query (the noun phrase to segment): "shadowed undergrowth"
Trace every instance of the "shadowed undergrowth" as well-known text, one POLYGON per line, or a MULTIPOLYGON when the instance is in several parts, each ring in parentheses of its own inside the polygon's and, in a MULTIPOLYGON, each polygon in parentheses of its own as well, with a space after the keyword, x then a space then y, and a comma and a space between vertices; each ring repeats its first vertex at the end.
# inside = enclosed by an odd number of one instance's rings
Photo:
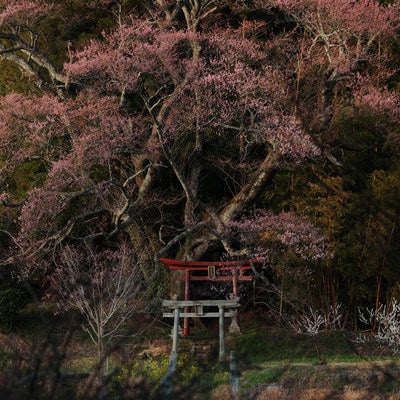
MULTIPOLYGON (((0 335, 0 397, 18 400, 30 399, 128 399, 133 398, 158 399, 158 384, 166 372, 171 348, 170 325, 156 321, 147 332, 138 336, 130 335, 131 331, 127 331, 110 354, 108 371, 104 374, 101 366, 97 365, 93 346, 88 338, 79 329, 79 320, 73 313, 56 316, 48 309, 41 310, 32 308, 21 313, 15 323, 13 332, 6 331, 0 335)), ((240 399, 339 399, 394 399, 399 392, 400 367, 395 358, 383 349, 376 346, 355 344, 355 333, 340 331, 325 332, 316 338, 323 361, 318 358, 309 336, 297 334, 287 329, 261 325, 256 329, 253 322, 242 315, 242 335, 226 337, 226 355, 234 349, 238 357, 240 376, 240 399)), ((173 399, 215 400, 232 398, 229 375, 229 362, 218 363, 218 328, 210 324, 207 328, 195 327, 188 338, 180 338, 177 371, 174 378, 173 399)))

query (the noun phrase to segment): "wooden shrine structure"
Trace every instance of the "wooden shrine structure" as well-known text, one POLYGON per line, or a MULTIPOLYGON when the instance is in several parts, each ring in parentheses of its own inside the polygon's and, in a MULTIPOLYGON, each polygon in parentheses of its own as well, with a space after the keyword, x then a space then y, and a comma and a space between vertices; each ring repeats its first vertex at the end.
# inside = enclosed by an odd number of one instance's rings
POLYGON ((220 346, 219 357, 221 361, 225 357, 224 343, 224 318, 228 317, 232 318, 230 332, 239 333, 240 329, 237 323, 237 309, 240 305, 238 295, 238 281, 253 281, 252 267, 249 261, 245 262, 241 261, 218 261, 214 262, 206 261, 183 261, 165 258, 160 258, 160 261, 167 266, 172 271, 184 271, 184 277, 180 278, 185 281, 184 300, 164 300, 162 304, 166 310, 163 314, 164 317, 174 317, 173 338, 173 346, 172 353, 177 352, 177 347, 179 323, 179 318, 184 317, 183 333, 185 336, 189 335, 189 327, 188 318, 219 317, 219 332, 220 346), (194 281, 225 282, 232 284, 231 300, 190 300, 190 282, 194 281))
POLYGON ((172 334, 172 354, 176 354, 178 346, 179 322, 180 317, 188 318, 191 317, 219 317, 219 360, 223 361, 225 357, 224 330, 224 321, 225 317, 236 318, 237 314, 236 309, 240 306, 238 298, 230 300, 197 300, 191 301, 163 300, 162 305, 168 310, 163 313, 163 317, 174 317, 174 322, 172 334), (214 308, 218 308, 218 312, 213 310, 205 311, 206 307, 210 309, 214 308), (190 308, 195 309, 191 311, 182 311, 190 308), (224 310, 228 308, 228 312, 224 310))

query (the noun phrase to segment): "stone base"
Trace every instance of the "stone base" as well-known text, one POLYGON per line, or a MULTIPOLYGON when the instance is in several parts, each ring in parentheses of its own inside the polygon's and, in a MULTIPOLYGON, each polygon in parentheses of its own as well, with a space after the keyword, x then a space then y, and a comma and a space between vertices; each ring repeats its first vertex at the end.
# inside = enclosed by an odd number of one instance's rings
POLYGON ((240 335, 241 333, 241 331, 237 321, 237 317, 233 317, 229 328, 229 333, 233 335, 240 335))

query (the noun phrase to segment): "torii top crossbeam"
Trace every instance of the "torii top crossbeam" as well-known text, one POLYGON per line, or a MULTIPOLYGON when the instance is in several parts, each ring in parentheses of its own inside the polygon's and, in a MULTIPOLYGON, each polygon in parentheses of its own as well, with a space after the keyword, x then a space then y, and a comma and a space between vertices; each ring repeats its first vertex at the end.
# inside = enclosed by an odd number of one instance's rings
MULTIPOLYGON (((189 287, 190 281, 232 281, 233 289, 233 295, 237 298, 237 281, 253 281, 252 268, 249 261, 186 261, 164 258, 160 258, 160 261, 166 265, 171 270, 178 270, 185 271, 185 293, 189 294, 189 287)), ((185 300, 189 300, 188 296, 185 296, 185 300)), ((258 262, 255 259, 254 262, 258 262)))

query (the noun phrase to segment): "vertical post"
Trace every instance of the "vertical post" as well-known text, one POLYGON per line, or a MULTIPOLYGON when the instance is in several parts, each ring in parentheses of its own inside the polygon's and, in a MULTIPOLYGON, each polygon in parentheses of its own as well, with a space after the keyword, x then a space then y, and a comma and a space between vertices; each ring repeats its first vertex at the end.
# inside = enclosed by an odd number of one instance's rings
POLYGON ((232 279, 233 291, 233 295, 236 299, 238 296, 238 283, 237 270, 235 266, 231 271, 232 271, 232 279))
POLYGON ((225 358, 225 354, 224 335, 224 308, 223 306, 219 306, 219 361, 223 361, 225 358))
POLYGON ((238 396, 239 394, 239 378, 240 374, 239 372, 236 354, 233 350, 230 353, 230 380, 232 391, 232 395, 235 400, 239 398, 238 396))
MULTIPOLYGON (((233 298, 238 300, 238 274, 237 267, 236 269, 235 267, 231 269, 232 275, 233 294, 233 298)), ((232 317, 232 321, 230 326, 228 331, 232 334, 240 334, 240 328, 237 321, 237 315, 236 315, 232 317)))
MULTIPOLYGON (((185 299, 186 301, 189 300, 190 294, 190 270, 186 270, 185 273, 185 299)), ((189 334, 189 324, 188 317, 184 317, 183 335, 188 336, 189 334)), ((184 310, 185 313, 189 312, 189 307, 185 307, 184 310)))
POLYGON ((179 308, 177 305, 176 308, 174 310, 174 318, 173 335, 172 354, 177 354, 178 340, 179 320, 179 308))
POLYGON ((176 368, 177 360, 177 354, 173 352, 172 352, 169 359, 169 363, 168 368, 166 374, 162 377, 157 398, 160 399, 170 399, 173 389, 173 380, 176 368))

